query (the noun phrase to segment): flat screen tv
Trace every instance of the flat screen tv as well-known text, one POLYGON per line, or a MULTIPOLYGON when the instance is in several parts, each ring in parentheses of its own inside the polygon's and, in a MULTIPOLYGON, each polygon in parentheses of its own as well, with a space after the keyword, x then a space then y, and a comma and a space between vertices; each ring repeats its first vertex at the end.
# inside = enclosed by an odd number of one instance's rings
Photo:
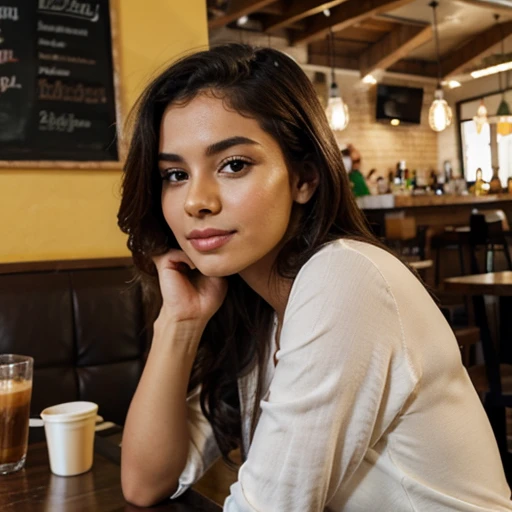
POLYGON ((377 120, 386 120, 397 119, 405 123, 420 124, 423 98, 423 88, 402 87, 378 84, 377 88, 376 117, 377 120))

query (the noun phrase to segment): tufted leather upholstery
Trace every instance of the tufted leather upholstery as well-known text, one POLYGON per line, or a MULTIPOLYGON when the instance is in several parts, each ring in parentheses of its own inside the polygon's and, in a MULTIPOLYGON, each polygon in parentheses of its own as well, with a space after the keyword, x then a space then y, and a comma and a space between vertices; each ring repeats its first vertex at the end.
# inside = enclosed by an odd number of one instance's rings
POLYGON ((17 272, 0 274, 0 352, 31 355, 35 362, 31 417, 38 417, 42 409, 53 404, 74 400, 90 400, 99 404, 99 412, 105 419, 124 425, 127 410, 143 368, 146 345, 146 336, 140 286, 131 283, 132 273, 127 267, 118 266, 113 268, 74 269, 17 272))

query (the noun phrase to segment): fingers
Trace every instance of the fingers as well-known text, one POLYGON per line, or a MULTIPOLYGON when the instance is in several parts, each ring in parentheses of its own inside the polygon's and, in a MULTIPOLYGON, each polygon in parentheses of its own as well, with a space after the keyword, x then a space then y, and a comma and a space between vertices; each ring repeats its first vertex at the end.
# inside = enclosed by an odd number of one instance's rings
POLYGON ((185 265, 190 269, 194 270, 196 267, 190 259, 182 250, 176 249, 172 249, 167 252, 161 255, 155 256, 152 258, 159 274, 162 271, 167 269, 178 270, 184 265, 185 265))

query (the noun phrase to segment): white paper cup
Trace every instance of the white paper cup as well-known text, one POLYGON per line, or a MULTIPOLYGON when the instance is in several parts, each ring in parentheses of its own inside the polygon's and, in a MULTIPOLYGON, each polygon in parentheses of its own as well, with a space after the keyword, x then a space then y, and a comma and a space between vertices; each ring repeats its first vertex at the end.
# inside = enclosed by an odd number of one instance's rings
POLYGON ((55 474, 61 476, 71 476, 83 473, 91 469, 93 461, 93 455, 96 413, 97 415, 98 405, 91 402, 77 401, 56 405, 45 409, 40 413, 43 420, 48 448, 51 471, 55 474))

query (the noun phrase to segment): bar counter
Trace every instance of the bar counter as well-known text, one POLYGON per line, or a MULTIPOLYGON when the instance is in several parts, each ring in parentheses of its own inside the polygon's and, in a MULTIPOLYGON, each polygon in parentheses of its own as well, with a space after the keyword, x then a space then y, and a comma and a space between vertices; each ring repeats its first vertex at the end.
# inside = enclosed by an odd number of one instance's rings
POLYGON ((499 209, 503 211, 512 224, 512 195, 507 193, 501 194, 491 194, 482 196, 466 195, 423 195, 419 196, 397 195, 387 200, 388 207, 379 206, 377 196, 372 196, 369 202, 374 202, 373 197, 377 200, 374 208, 367 200, 361 204, 362 209, 372 225, 384 226, 384 217, 391 214, 396 215, 402 212, 403 216, 415 218, 417 226, 440 227, 450 225, 468 225, 471 212, 475 209, 482 210, 492 210, 499 209))

